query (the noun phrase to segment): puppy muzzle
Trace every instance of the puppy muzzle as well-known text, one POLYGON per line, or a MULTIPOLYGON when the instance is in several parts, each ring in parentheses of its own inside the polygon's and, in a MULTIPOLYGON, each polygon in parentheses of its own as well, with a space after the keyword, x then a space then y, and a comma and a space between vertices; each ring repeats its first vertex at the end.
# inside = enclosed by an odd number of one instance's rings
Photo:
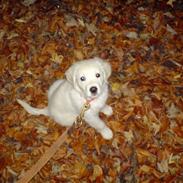
POLYGON ((95 84, 96 85, 91 85, 87 87, 87 96, 92 98, 93 97, 97 97, 100 93, 100 87, 99 86, 95 84))

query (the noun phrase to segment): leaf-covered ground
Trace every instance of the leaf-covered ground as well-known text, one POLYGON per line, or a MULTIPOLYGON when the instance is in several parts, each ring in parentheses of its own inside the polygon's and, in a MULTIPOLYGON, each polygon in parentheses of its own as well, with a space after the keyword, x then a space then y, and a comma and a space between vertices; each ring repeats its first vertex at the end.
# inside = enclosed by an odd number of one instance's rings
POLYGON ((63 132, 65 128, 58 125, 52 120, 43 116, 32 116, 26 113, 24 109, 17 104, 16 98, 21 98, 38 107, 47 106, 47 90, 51 83, 58 78, 63 78, 65 70, 74 62, 86 58, 97 56, 104 58, 112 65, 113 73, 110 79, 110 96, 108 102, 113 108, 115 114, 111 117, 101 116, 112 129, 115 135, 112 141, 105 141, 96 131, 85 124, 71 135, 54 156, 30 182, 35 183, 52 183, 57 182, 82 183, 91 182, 118 183, 141 182, 145 183, 172 182, 181 183, 183 179, 183 53, 183 5, 181 0, 158 1, 154 0, 103 1, 97 0, 90 1, 58 0, 37 1, 31 4, 31 1, 1 0, 0 5, 0 126, 0 182, 13 183, 40 158, 45 151, 63 132))

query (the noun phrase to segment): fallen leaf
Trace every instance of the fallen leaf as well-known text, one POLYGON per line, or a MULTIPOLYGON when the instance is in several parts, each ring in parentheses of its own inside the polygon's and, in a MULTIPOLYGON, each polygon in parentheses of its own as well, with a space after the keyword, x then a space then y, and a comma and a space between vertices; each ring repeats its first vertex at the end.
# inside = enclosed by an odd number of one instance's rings
POLYGON ((111 87, 112 91, 115 95, 120 96, 121 94, 121 83, 115 82, 113 83, 111 83, 111 87))
POLYGON ((62 63, 64 57, 62 55, 58 55, 58 54, 54 52, 54 53, 51 54, 51 59, 50 60, 56 63, 60 63, 58 64, 62 63))
POLYGON ((127 142, 132 143, 134 138, 133 133, 131 130, 129 131, 124 131, 124 135, 127 142))
POLYGON ((61 166, 57 164, 53 164, 52 167, 52 173, 55 175, 59 173, 61 171, 60 167, 61 166))
POLYGON ((14 38, 19 36, 19 34, 15 32, 10 32, 9 34, 8 32, 8 35, 7 39, 10 40, 14 38))
POLYGON ((84 57, 84 55, 82 51, 80 50, 74 50, 74 54, 76 58, 77 59, 82 60, 84 57))
POLYGON ((37 130, 37 133, 47 134, 48 132, 48 128, 40 124, 36 124, 38 125, 34 128, 37 130))
POLYGON ((2 39, 6 33, 6 31, 4 30, 0 30, 0 40, 2 40, 2 39))
POLYGON ((25 6, 29 6, 35 3, 37 1, 35 0, 24 0, 20 2, 25 6))
POLYGON ((94 165, 93 169, 93 173, 91 177, 90 178, 91 181, 95 181, 97 178, 102 176, 103 175, 103 171, 101 167, 98 165, 94 165))
POLYGON ((28 21, 22 18, 19 19, 15 19, 16 22, 21 23, 26 23, 28 21))
POLYGON ((124 35, 127 35, 125 36, 131 39, 138 39, 138 34, 135 32, 128 32, 124 35))
POLYGON ((176 116, 183 112, 179 111, 181 110, 177 108, 174 103, 170 103, 172 104, 168 107, 167 111, 168 115, 169 118, 173 118, 171 119, 178 117, 176 116))
POLYGON ((161 162, 157 162, 157 166, 159 171, 162 173, 168 173, 169 169, 169 167, 168 160, 162 160, 161 162))
POLYGON ((79 25, 75 18, 70 15, 67 15, 65 16, 66 20, 66 26, 71 27, 78 26, 79 25))
POLYGON ((91 32, 95 37, 98 31, 97 27, 92 23, 90 24, 86 23, 85 25, 86 25, 88 31, 91 32))
POLYGON ((166 4, 170 5, 173 9, 173 3, 177 1, 175 0, 168 0, 166 4))
POLYGON ((172 35, 176 35, 177 33, 168 23, 167 26, 167 31, 171 33, 172 35))
POLYGON ((154 132, 154 136, 155 135, 159 132, 161 128, 161 124, 159 123, 160 124, 154 123, 152 123, 152 128, 154 132))

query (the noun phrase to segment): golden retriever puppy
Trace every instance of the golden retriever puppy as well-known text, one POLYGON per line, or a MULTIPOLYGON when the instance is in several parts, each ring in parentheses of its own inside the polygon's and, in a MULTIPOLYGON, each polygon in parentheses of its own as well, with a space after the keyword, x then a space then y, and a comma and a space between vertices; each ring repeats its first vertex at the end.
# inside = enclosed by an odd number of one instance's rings
POLYGON ((49 116, 53 119, 59 124, 65 126, 72 126, 76 118, 80 113, 85 103, 88 102, 90 103, 90 108, 86 111, 84 115, 84 119, 90 126, 94 128, 102 135, 104 139, 111 139, 113 136, 111 129, 107 127, 104 121, 99 118, 99 112, 102 112, 107 115, 112 115, 113 112, 110 106, 106 105, 106 101, 108 97, 108 79, 111 74, 111 69, 110 64, 97 57, 92 59, 84 60, 75 63, 65 72, 66 79, 57 80, 53 83, 49 89, 48 94, 48 107, 41 109, 34 108, 25 102, 21 100, 17 100, 19 104, 23 106, 25 110, 31 114, 35 115, 39 115, 41 114, 49 116))

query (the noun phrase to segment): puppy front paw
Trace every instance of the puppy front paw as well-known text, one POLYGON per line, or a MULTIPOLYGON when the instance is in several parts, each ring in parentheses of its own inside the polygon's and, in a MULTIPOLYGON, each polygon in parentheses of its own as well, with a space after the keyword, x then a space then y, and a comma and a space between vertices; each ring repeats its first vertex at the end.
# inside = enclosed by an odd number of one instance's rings
POLYGON ((109 140, 113 138, 113 133, 111 129, 107 127, 103 128, 105 129, 101 129, 103 130, 100 132, 103 138, 107 140, 109 140))
POLYGON ((105 115, 110 116, 113 114, 113 110, 111 106, 107 105, 105 105, 103 109, 100 111, 103 112, 105 115))

